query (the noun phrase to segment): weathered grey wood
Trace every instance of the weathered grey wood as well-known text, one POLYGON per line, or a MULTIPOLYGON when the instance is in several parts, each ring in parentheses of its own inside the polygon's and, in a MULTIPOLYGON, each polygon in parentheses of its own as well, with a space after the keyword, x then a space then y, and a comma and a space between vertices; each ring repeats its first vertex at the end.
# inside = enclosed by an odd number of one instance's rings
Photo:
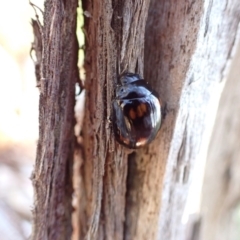
MULTIPOLYGON (((239 27, 240 15, 240 6, 238 0, 234 1, 199 1, 189 4, 189 8, 185 8, 185 16, 188 16, 189 10, 192 15, 187 22, 185 20, 182 30, 186 30, 187 36, 182 43, 184 47, 181 47, 182 51, 187 53, 191 42, 189 38, 194 34, 196 41, 195 49, 192 55, 185 58, 178 55, 165 55, 166 58, 172 58, 174 68, 169 72, 176 71, 176 75, 169 77, 173 89, 178 89, 177 82, 179 77, 182 72, 180 67, 175 67, 181 65, 187 60, 190 64, 186 76, 179 103, 179 109, 169 152, 162 196, 162 202, 160 214, 158 239, 184 239, 184 229, 181 220, 190 184, 194 174, 199 169, 194 169, 196 161, 205 161, 199 157, 201 151, 207 151, 203 148, 205 141, 204 136, 208 118, 207 113, 210 111, 209 106, 212 97, 221 94, 219 84, 225 78, 232 55, 233 48, 239 40, 237 36, 239 27), (199 28, 196 28, 192 25, 192 21, 197 18, 197 14, 200 14, 199 28), (202 13, 199 9, 202 3, 202 13), (180 60, 175 62, 176 58, 180 60)), ((182 38, 175 38, 174 46, 180 42, 182 38)), ((178 10, 169 14, 169 16, 173 16, 179 12, 179 7, 178 10)), ((177 94, 174 94, 168 97, 174 99, 177 94)), ((183 24, 180 20, 179 25, 183 24)), ((176 29, 178 25, 174 25, 176 29)))
POLYGON ((210 146, 209 147, 208 156, 206 164, 205 180, 204 178, 201 212, 202 217, 201 240, 236 240, 240 239, 239 220, 240 188, 240 117, 240 78, 239 80, 240 72, 240 46, 238 43, 238 50, 233 62, 220 102, 210 146))
POLYGON ((33 226, 32 239, 52 239, 64 240, 71 239, 72 229, 71 224, 72 204, 71 206, 72 194, 72 164, 74 145, 74 131, 73 133, 74 121, 75 84, 78 79, 77 64, 77 59, 78 49, 76 37, 76 12, 78 1, 74 0, 65 1, 51 0, 46 0, 44 12, 44 25, 42 28, 42 53, 40 89, 39 116, 39 137, 35 167, 32 177, 35 197, 33 215, 33 226))

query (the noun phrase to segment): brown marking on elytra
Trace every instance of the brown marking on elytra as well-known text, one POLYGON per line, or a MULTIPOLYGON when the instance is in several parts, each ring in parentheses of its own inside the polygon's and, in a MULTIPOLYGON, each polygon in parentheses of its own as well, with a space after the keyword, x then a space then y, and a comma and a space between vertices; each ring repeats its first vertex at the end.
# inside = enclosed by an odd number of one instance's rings
POLYGON ((147 111, 147 107, 145 103, 142 103, 138 105, 137 110, 137 115, 139 118, 144 116, 147 111))

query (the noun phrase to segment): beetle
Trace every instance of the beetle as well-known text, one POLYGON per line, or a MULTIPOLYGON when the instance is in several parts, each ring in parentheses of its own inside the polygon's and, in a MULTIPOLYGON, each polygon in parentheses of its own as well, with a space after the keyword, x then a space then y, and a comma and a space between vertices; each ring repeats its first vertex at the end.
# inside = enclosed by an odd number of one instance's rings
POLYGON ((161 105, 158 94, 152 90, 151 86, 142 78, 137 74, 128 72, 121 75, 120 80, 120 85, 117 86, 115 91, 116 91, 115 97, 112 103, 112 117, 113 129, 115 137, 118 142, 126 147, 133 149, 139 148, 144 146, 150 143, 156 136, 160 128, 162 115, 161 112, 161 105))

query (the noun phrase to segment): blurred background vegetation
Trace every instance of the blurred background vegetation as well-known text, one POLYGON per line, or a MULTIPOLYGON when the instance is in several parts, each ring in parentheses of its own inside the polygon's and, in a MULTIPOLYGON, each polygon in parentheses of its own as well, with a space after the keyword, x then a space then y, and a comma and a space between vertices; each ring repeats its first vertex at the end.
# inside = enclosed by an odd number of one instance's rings
MULTIPOLYGON (((34 72, 34 65, 30 57, 31 42, 33 41, 33 36, 31 24, 31 19, 36 15, 27 1, 8 0, 10 1, 0 1, 0 63, 1 67, 0 76, 0 174, 0 234, 2 240, 14 240, 27 239, 31 231, 31 210, 33 207, 33 191, 30 178, 35 158, 35 152, 38 135, 38 101, 39 93, 36 87, 36 82, 34 72)), ((43 0, 37 0, 33 2, 41 8, 43 7, 43 0)))
MULTIPOLYGON (((0 64, 1 68, 0 75, 0 177, 0 235, 1 240, 15 240, 28 239, 31 232, 31 209, 33 209, 33 191, 30 178, 35 160, 35 154, 38 136, 38 105, 39 91, 36 85, 36 80, 34 70, 34 64, 30 56, 31 43, 33 42, 33 33, 31 23, 31 18, 35 18, 35 13, 28 0, 10 0, 8 1, 0 1, 0 64)), ((84 37, 82 32, 83 18, 79 8, 78 30, 77 34, 79 39, 80 48, 79 57, 79 64, 82 65, 83 61, 83 51, 84 37)), ((43 10, 43 4, 44 0, 32 0, 34 4, 43 10)), ((81 70, 81 72, 82 79, 85 76, 81 70)), ((41 12, 38 12, 41 21, 41 12)))

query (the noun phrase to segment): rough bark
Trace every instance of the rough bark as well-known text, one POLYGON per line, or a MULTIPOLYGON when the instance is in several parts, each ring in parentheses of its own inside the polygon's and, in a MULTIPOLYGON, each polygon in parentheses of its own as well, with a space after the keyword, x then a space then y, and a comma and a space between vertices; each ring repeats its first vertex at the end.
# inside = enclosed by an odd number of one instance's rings
POLYGON ((95 1, 83 1, 83 10, 85 11, 86 55, 85 63, 86 73, 86 106, 84 131, 83 133, 85 156, 84 162, 82 168, 82 175, 84 186, 82 197, 80 204, 82 209, 80 216, 81 240, 87 235, 87 239, 123 239, 126 234, 124 229, 125 213, 125 205, 126 183, 128 164, 128 157, 129 151, 115 143, 109 119, 111 115, 111 102, 114 96, 114 88, 116 85, 119 74, 126 70, 133 72, 143 73, 143 49, 145 26, 147 16, 149 0, 145 1, 95 1))
POLYGON ((239 21, 237 0, 231 2, 203 1, 162 1, 153 0, 148 11, 148 1, 83 1, 83 7, 85 12, 86 56, 85 64, 86 72, 86 106, 83 136, 84 144, 84 159, 81 169, 82 183, 79 220, 80 224, 80 239, 137 239, 184 239, 184 230, 181 220, 188 193, 189 187, 194 173, 193 169, 201 148, 206 124, 208 106, 213 92, 225 76, 225 71, 235 42, 239 21), (150 146, 134 151, 130 151, 114 142, 110 121, 111 112, 111 102, 114 96, 114 88, 117 83, 117 76, 125 70, 143 74, 145 78, 159 94, 166 110, 162 126, 157 138, 150 146), (145 60, 143 63, 144 36, 145 36, 145 60), (145 34, 145 26, 148 12, 148 20, 145 34))
POLYGON ((239 67, 240 61, 240 45, 238 45, 238 51, 231 67, 231 70, 224 89, 222 95, 211 141, 209 148, 204 182, 203 187, 201 214, 202 218, 201 239, 208 240, 235 240, 240 239, 239 222, 240 190, 239 184, 240 182, 240 133, 240 80, 239 82, 240 71, 239 67))
POLYGON ((41 29, 42 47, 42 55, 41 68, 39 114, 39 137, 35 167, 32 177, 34 188, 35 200, 33 214, 33 226, 32 239, 70 239, 72 230, 71 223, 71 218, 72 208, 71 204, 72 196, 72 164, 74 145, 74 114, 75 92, 75 84, 78 78, 77 61, 78 47, 76 37, 76 12, 78 1, 76 0, 63 1, 55 0, 45 0, 44 23, 41 29))

